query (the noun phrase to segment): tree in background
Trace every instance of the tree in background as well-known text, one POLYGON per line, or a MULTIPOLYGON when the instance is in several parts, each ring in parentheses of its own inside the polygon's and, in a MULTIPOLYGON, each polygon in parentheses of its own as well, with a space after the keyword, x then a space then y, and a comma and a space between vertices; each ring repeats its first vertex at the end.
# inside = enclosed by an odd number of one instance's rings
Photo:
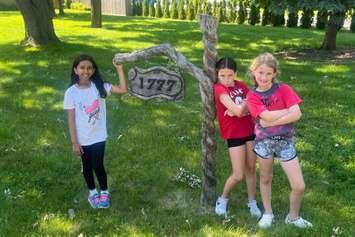
POLYGON ((212 4, 212 17, 213 15, 216 19, 218 15, 218 5, 216 0, 214 0, 212 4))
POLYGON ((351 32, 355 33, 355 9, 352 9, 352 13, 351 22, 350 28, 351 32))
POLYGON ((186 19, 185 6, 185 0, 178 0, 178 19, 182 20, 186 19))
POLYGON ((213 11, 212 7, 213 8, 210 2, 205 1, 205 3, 203 7, 203 13, 209 15, 213 15, 213 11))
POLYGON ((155 8, 155 17, 160 18, 162 17, 162 10, 160 0, 157 0, 155 8))
POLYGON ((154 2, 153 1, 149 1, 148 15, 151 17, 155 17, 155 11, 154 2))
POLYGON ((236 2, 235 0, 233 1, 231 0, 227 2, 227 8, 226 17, 228 21, 228 22, 232 23, 236 22, 237 13, 236 10, 236 2))
POLYGON ((250 6, 250 11, 249 15, 248 22, 250 25, 257 25, 255 24, 259 23, 260 19, 260 14, 259 9, 253 1, 250 6))
POLYGON ((240 24, 244 24, 246 17, 247 14, 246 11, 244 4, 244 2, 243 1, 239 1, 239 9, 237 15, 237 23, 240 24))
POLYGON ((169 0, 163 0, 163 16, 164 18, 168 18, 170 17, 169 6, 169 0))
POLYGON ((147 0, 142 0, 142 16, 147 16, 149 15, 148 2, 147 0))
POLYGON ((18 7, 23 17, 25 28, 25 38, 21 41, 22 44, 35 46, 40 45, 47 44, 59 41, 55 33, 53 25, 53 15, 51 11, 52 4, 51 1, 53 0, 33 0, 31 1, 15 0, 18 7))
POLYGON ((171 8, 170 17, 173 19, 178 19, 178 11, 177 4, 177 0, 172 0, 171 4, 171 8))
POLYGON ((318 11, 317 16, 316 28, 322 30, 326 28, 326 26, 328 19, 328 13, 325 11, 318 11))
POLYGON ((314 12, 313 14, 313 9, 308 8, 304 8, 303 11, 301 19, 301 24, 299 25, 303 28, 307 28, 307 29, 311 28, 311 26, 313 18, 314 12))
POLYGON ((194 0, 195 17, 196 21, 197 19, 198 21, 200 16, 203 12, 202 8, 203 0, 199 1, 201 0, 194 0))
POLYGON ((101 4, 101 0, 91 0, 91 27, 94 28, 101 28, 102 26, 102 21, 101 4))
POLYGON ((194 7, 193 2, 192 0, 187 0, 186 18, 186 19, 190 20, 194 20, 195 18, 195 11, 194 7))

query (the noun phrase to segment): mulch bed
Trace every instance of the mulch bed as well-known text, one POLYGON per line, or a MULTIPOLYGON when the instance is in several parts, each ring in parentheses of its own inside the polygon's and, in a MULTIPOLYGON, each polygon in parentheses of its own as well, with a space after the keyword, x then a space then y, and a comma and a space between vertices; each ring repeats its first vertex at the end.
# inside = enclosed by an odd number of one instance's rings
POLYGON ((345 49, 339 49, 330 51, 326 50, 314 49, 307 48, 309 49, 289 49, 280 51, 276 53, 276 56, 281 57, 288 60, 297 60, 304 61, 302 60, 321 61, 339 62, 350 61, 354 61, 355 59, 355 48, 345 49))

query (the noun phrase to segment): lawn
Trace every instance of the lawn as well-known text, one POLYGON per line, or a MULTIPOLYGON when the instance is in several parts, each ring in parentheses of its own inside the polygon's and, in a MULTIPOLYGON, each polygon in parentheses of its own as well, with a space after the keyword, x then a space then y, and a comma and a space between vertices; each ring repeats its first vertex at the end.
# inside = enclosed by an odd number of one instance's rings
MULTIPOLYGON (((288 208, 288 182, 278 163, 274 168, 273 193, 273 206, 276 217, 275 225, 266 231, 256 228, 256 220, 250 218, 246 206, 246 193, 245 184, 239 185, 232 194, 229 220, 225 220, 212 215, 202 215, 198 213, 200 190, 174 180, 180 166, 201 178, 200 157, 201 102, 197 80, 184 74, 186 86, 185 97, 182 102, 172 102, 161 100, 144 101, 129 95, 118 97, 112 96, 107 99, 109 137, 107 143, 105 162, 108 173, 108 180, 113 196, 112 207, 107 210, 91 210, 86 200, 87 193, 80 170, 81 166, 80 160, 72 154, 65 113, 62 108, 63 94, 69 83, 72 60, 78 53, 89 53, 95 58, 104 77, 112 83, 116 82, 112 62, 113 55, 168 42, 195 64, 201 67, 203 48, 200 30, 196 22, 136 17, 124 17, 104 16, 102 29, 90 29, 90 13, 68 11, 66 16, 54 19, 56 32, 62 43, 39 48, 25 47, 18 45, 24 35, 22 18, 18 12, 0 12, 0 26, 2 31, 0 41, 0 236, 251 236, 355 236, 355 94, 355 60, 334 61, 279 58, 281 70, 280 80, 292 85, 305 102, 302 106, 303 116, 297 126, 298 142, 297 146, 307 186, 302 209, 302 215, 313 222, 314 228, 310 230, 299 230, 282 223, 288 208), (74 209, 76 216, 72 219, 68 218, 68 209, 74 209)), ((226 24, 220 24, 219 30, 218 54, 233 56, 239 63, 239 78, 252 85, 245 72, 251 59, 261 52, 268 51, 274 53, 287 49, 315 48, 319 47, 324 35, 323 31, 226 24)), ((217 159, 218 191, 222 190, 223 184, 230 171, 230 164, 225 145, 216 132, 217 142, 217 159)), ((339 48, 355 48, 355 33, 339 32, 337 41, 339 48)), ((157 65, 172 65, 164 57, 153 60, 139 62, 138 66, 145 68, 157 65)), ((124 66, 126 74, 133 64, 128 64, 124 66)))

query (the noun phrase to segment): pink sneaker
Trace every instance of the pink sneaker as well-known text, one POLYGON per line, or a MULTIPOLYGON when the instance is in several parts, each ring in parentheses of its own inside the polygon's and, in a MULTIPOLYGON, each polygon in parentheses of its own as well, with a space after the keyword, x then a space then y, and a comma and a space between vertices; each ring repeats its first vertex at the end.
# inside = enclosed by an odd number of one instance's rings
POLYGON ((105 193, 101 193, 100 195, 98 207, 101 208, 109 208, 110 206, 110 201, 111 197, 110 193, 106 192, 105 193))
POLYGON ((89 194, 88 201, 92 208, 97 208, 99 207, 100 195, 98 193, 94 193, 96 194, 90 195, 89 194))

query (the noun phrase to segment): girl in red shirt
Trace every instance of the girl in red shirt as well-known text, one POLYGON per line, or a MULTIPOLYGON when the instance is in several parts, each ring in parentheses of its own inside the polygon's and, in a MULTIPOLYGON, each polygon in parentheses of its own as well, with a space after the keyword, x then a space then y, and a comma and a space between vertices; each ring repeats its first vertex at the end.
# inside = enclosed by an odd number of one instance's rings
POLYGON ((225 183, 222 195, 216 201, 215 211, 217 215, 226 215, 226 211, 230 193, 236 184, 240 182, 243 178, 245 172, 247 186, 248 198, 248 205, 251 215, 258 218, 262 215, 258 207, 255 198, 256 183, 255 164, 256 158, 252 150, 254 143, 254 125, 251 117, 248 111, 245 99, 249 89, 244 83, 235 79, 237 70, 235 61, 231 58, 227 57, 222 57, 216 64, 216 70, 218 81, 214 86, 214 92, 218 123, 219 123, 221 137, 227 141, 229 154, 232 165, 232 173, 225 183))

